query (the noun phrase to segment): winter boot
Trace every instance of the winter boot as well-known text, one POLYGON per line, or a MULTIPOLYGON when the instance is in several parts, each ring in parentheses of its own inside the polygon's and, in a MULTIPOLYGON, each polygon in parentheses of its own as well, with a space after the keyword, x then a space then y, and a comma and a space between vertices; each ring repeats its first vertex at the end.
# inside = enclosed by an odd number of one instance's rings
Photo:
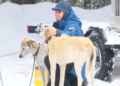
POLYGON ((87 79, 86 79, 82 82, 82 86, 87 86, 88 84, 87 79))

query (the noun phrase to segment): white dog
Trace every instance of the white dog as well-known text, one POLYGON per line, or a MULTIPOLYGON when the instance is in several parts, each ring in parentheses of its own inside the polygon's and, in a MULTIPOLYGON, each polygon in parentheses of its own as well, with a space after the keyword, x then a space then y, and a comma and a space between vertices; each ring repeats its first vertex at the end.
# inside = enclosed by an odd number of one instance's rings
POLYGON ((49 55, 48 54, 48 45, 44 43, 40 43, 40 46, 37 41, 36 41, 32 39, 26 38, 22 41, 21 45, 22 49, 19 57, 21 58, 25 57, 28 53, 32 53, 34 55, 36 53, 36 59, 35 60, 38 67, 39 68, 42 79, 43 86, 45 86, 45 78, 44 74, 45 76, 44 72, 46 69, 47 79, 47 84, 50 78, 50 76, 49 72, 46 67, 44 61, 45 56, 49 55), (37 55, 36 51, 37 52, 39 53, 37 55))
POLYGON ((59 86, 64 86, 64 80, 66 64, 74 62, 75 70, 78 77, 78 86, 81 86, 82 82, 81 72, 83 64, 86 62, 86 78, 89 83, 89 74, 91 71, 91 86, 94 86, 94 71, 95 65, 96 51, 94 46, 90 39, 86 37, 77 37, 73 36, 71 37, 64 34, 59 37, 53 36, 56 35, 56 29, 52 27, 47 27, 40 33, 40 37, 46 39, 46 40, 51 39, 48 42, 49 55, 49 59, 51 67, 51 86, 55 86, 55 76, 56 64, 57 62, 60 66, 60 82, 59 86))

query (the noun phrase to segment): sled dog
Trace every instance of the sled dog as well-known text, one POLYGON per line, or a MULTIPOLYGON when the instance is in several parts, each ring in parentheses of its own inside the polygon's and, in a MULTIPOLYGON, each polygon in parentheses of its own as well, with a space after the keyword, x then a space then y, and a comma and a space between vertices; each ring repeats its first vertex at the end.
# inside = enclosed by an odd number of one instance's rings
POLYGON ((49 81, 50 77, 49 71, 47 69, 45 65, 44 60, 45 56, 49 55, 48 54, 48 45, 46 43, 42 43, 38 44, 38 42, 32 39, 26 38, 22 41, 21 45, 22 49, 20 54, 19 57, 21 58, 25 57, 28 53, 34 54, 33 55, 37 52, 38 52, 35 57, 35 61, 40 71, 41 76, 42 80, 43 86, 45 86, 45 77, 44 74, 45 76, 44 72, 46 69, 47 79, 47 83, 49 81))
POLYGON ((78 86, 81 86, 82 82, 81 72, 83 64, 86 62, 86 67, 85 72, 87 81, 89 82, 89 75, 91 75, 91 86, 94 86, 94 70, 95 66, 96 52, 95 48, 93 44, 89 38, 85 37, 81 37, 69 36, 65 34, 62 35, 58 37, 54 36, 56 35, 56 29, 53 27, 47 27, 40 33, 40 37, 46 39, 46 40, 51 39, 48 42, 49 55, 49 59, 51 67, 51 86, 55 86, 55 76, 56 64, 57 62, 60 66, 60 81, 59 86, 64 86, 64 80, 66 64, 74 62, 74 65, 76 73, 78 77, 78 86))

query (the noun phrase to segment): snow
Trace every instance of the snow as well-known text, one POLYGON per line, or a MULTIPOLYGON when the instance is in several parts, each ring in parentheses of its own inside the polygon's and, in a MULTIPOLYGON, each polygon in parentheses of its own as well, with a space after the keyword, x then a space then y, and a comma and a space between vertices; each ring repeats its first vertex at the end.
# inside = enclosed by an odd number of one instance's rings
MULTIPOLYGON (((55 20, 54 13, 55 12, 50 9, 52 8, 56 5, 55 3, 47 2, 42 2, 37 4, 31 5, 33 4, 25 5, 19 5, 8 2, 7 2, 0 5, 0 56, 17 52, 21 51, 21 43, 24 38, 32 38, 36 40, 38 40, 38 35, 34 34, 31 34, 27 33, 27 26, 30 25, 34 25, 34 23, 37 23, 42 22, 45 24, 52 24, 55 20)), ((30 81, 32 71, 33 59, 32 55, 30 54, 28 55, 24 58, 19 58, 19 53, 17 54, 15 54, 4 57, 0 57, 0 66, 2 78, 4 86, 28 86, 30 81)), ((106 6, 106 7, 96 10, 85 10, 77 7, 73 7, 74 10, 77 15, 82 21, 83 25, 82 28, 84 32, 85 33, 89 26, 94 26, 104 28, 111 25, 110 24, 111 6, 106 6)), ((95 79, 95 86, 120 86, 120 81, 116 79, 111 83, 95 79)), ((113 40, 114 38, 114 41, 117 36, 118 38, 118 34, 116 37, 115 34, 112 32, 110 33, 108 29, 106 34, 105 32, 107 38, 110 39, 111 37, 111 41, 108 41, 107 44, 114 43, 113 40), (108 36, 108 34, 112 34, 110 35, 112 36, 108 36)), ((34 86, 34 78, 33 78, 31 86, 34 86)), ((45 41, 42 39, 40 39, 41 42, 45 41)), ((116 43, 120 43, 120 41, 116 41, 116 43)), ((1 86, 1 82, 0 85, 1 86)))

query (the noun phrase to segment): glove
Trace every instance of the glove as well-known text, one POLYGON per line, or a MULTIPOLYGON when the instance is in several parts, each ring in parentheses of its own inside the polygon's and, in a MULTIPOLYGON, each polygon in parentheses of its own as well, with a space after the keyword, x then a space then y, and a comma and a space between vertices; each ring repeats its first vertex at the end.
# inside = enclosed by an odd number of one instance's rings
POLYGON ((58 22, 54 22, 52 26, 53 26, 53 27, 58 29, 58 22))

